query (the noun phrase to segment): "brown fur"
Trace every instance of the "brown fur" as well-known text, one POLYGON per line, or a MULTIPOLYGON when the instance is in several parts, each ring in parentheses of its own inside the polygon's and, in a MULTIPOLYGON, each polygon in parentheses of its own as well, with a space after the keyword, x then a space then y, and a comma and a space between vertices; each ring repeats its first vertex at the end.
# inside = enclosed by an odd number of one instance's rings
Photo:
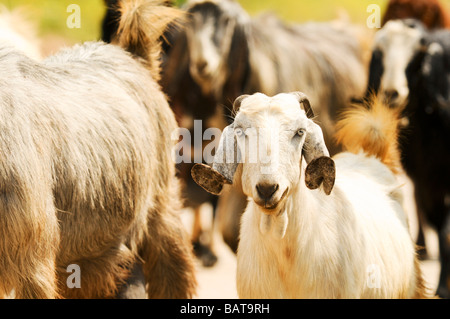
POLYGON ((312 189, 316 189, 323 185, 323 191, 329 196, 334 186, 336 171, 334 162, 331 158, 326 156, 322 156, 311 161, 308 165, 305 172, 305 182, 308 188, 312 189))
MULTIPOLYGON (((89 43, 64 50, 39 64, 13 49, 0 47, 0 71, 7 79, 0 80, 0 263, 0 296, 8 295, 14 288, 17 298, 114 298, 127 279, 134 263, 142 263, 149 298, 189 298, 194 295, 196 284, 192 248, 178 215, 180 210, 179 187, 172 155, 174 143, 170 136, 177 127, 174 116, 155 79, 149 75, 148 66, 155 72, 158 39, 165 23, 178 16, 172 8, 158 8, 161 1, 133 1, 137 7, 126 7, 122 24, 121 45, 130 50, 138 48, 138 42, 127 43, 124 39, 144 41, 152 53, 144 59, 133 59, 130 54, 118 47, 101 43, 89 43), (66 270, 70 264, 79 265, 81 272, 81 288, 68 288, 66 282, 69 274, 66 270), (147 15, 157 28, 147 30, 145 39, 136 35, 144 33, 133 23, 147 15)), ((136 57, 142 53, 131 51, 136 57)))
POLYGON ((192 177, 195 182, 209 192, 215 195, 219 195, 222 191, 224 184, 231 184, 224 176, 209 166, 204 164, 195 164, 192 169, 191 172, 192 177))
POLYGON ((399 19, 414 18, 423 22, 429 29, 450 28, 450 15, 439 1, 440 0, 390 0, 383 18, 382 25, 386 24, 390 20, 399 19))
POLYGON ((153 78, 158 81, 160 80, 160 65, 159 58, 161 51, 161 44, 159 39, 170 23, 175 23, 177 19, 182 19, 184 15, 182 11, 167 6, 167 1, 160 0, 154 1, 138 0, 119 1, 121 19, 118 27, 117 36, 112 43, 116 43, 128 51, 143 59, 147 63, 153 78))
MULTIPOLYGON (((414 265, 416 273, 416 288, 415 293, 413 297, 415 299, 438 299, 438 297, 433 294, 431 290, 426 284, 423 278, 423 277, 418 256, 416 256, 414 260, 414 265)), ((417 247, 415 251, 418 251, 417 247)))
POLYGON ((398 173, 401 166, 400 161, 400 154, 398 148, 398 126, 401 109, 391 109, 386 105, 377 96, 373 95, 369 101, 364 105, 355 105, 342 113, 342 117, 336 126, 337 130, 336 135, 337 142, 343 146, 345 150, 354 153, 365 152, 369 155, 377 157, 395 173, 398 173))
POLYGON ((218 231, 222 234, 224 240, 234 253, 236 253, 239 241, 239 236, 240 218, 243 211, 244 211, 247 204, 247 196, 242 192, 242 187, 237 179, 233 185, 233 187, 229 187, 225 186, 223 191, 218 201, 216 214, 218 231))

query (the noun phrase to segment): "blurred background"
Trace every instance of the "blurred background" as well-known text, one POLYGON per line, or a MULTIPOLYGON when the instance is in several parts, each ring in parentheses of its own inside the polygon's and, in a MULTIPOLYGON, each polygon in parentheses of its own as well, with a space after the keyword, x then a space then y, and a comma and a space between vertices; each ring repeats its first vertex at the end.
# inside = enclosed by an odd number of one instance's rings
MULTIPOLYGON (((54 53, 62 47, 85 41, 93 41, 101 38, 101 24, 106 8, 104 0, 0 0, 0 4, 9 9, 22 8, 24 13, 36 26, 36 35, 41 39, 43 54, 45 56, 54 53), (81 27, 71 29, 66 25, 67 19, 72 12, 67 12, 67 7, 71 4, 77 4, 81 10, 81 27)), ((250 15, 254 16, 260 13, 270 11, 275 13, 284 20, 290 22, 327 21, 345 17, 355 24, 365 24, 367 19, 372 12, 367 12, 368 6, 372 4, 380 5, 382 17, 388 0, 317 0, 313 1, 285 0, 239 0, 239 2, 250 15)), ((217 255, 220 256, 216 266, 208 269, 198 264, 199 276, 199 288, 197 298, 237 298, 235 286, 235 256, 218 235, 214 234, 217 255)), ((433 289, 437 284, 439 271, 436 237, 433 232, 428 248, 431 259, 423 263, 425 277, 433 289)), ((182 216, 188 230, 192 228, 192 215, 187 212, 182 216)), ((212 225, 211 215, 206 207, 206 212, 202 215, 203 225, 212 225)), ((450 11, 450 0, 440 0, 446 9, 450 11)), ((182 6, 185 0, 177 0, 175 5, 182 6)))
MULTIPOLYGON (((10 9, 23 5, 30 16, 38 25, 38 34, 45 39, 50 39, 60 38, 72 43, 100 39, 100 22, 104 15, 105 5, 103 0, 44 0, 40 1, 32 0, 0 0, 1 3, 10 9), (81 29, 69 29, 66 25, 66 20, 69 14, 65 9, 71 4, 78 4, 81 9, 81 29)), ((355 23, 365 23, 369 14, 365 11, 370 4, 378 4, 383 12, 388 0, 321 0, 309 1, 287 0, 240 0, 241 5, 252 15, 268 10, 274 12, 285 20, 295 22, 303 22, 311 20, 320 21, 331 20, 346 14, 355 23)), ((450 9, 450 0, 442 0, 441 2, 450 9)), ((174 2, 180 7, 186 0, 178 0, 174 2)))

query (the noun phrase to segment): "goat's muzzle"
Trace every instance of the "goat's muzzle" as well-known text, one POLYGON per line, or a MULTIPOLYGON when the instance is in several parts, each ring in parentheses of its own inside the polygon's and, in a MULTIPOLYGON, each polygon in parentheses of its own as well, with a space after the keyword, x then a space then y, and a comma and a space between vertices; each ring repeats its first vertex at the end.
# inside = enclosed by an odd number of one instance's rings
POLYGON ((270 215, 274 214, 278 212, 288 194, 289 188, 285 189, 280 197, 279 184, 273 185, 266 185, 265 188, 259 184, 256 186, 257 191, 255 192, 259 195, 253 198, 254 202, 262 209, 264 213, 270 215))

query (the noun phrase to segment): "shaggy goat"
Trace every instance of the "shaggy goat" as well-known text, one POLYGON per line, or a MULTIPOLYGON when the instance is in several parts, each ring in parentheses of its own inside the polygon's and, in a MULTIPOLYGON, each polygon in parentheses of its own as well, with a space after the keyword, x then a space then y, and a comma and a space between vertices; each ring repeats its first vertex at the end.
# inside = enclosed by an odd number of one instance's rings
MULTIPOLYGON (((330 158, 320 127, 311 120, 313 113, 308 99, 302 92, 269 96, 259 93, 238 98, 234 108, 239 109, 234 122, 224 130, 212 168, 198 163, 193 170, 193 178, 207 190, 217 194, 224 184, 240 180, 245 194, 249 197, 249 203, 242 217, 241 235, 237 255, 237 287, 240 298, 414 298, 425 296, 413 242, 409 234, 406 216, 402 210, 401 195, 396 179, 390 168, 373 156, 362 153, 354 154, 346 152, 330 158)), ((377 119, 369 126, 352 126, 360 129, 359 135, 367 136, 364 140, 373 140, 371 150, 390 148, 384 144, 397 143, 395 134, 385 138, 385 123, 377 119)), ((383 116, 395 122, 389 128, 396 125, 396 117, 383 116)), ((385 160, 391 165, 396 161, 387 156, 385 160)), ((359 117, 351 122, 359 122, 359 117)))
POLYGON ((132 0, 123 3, 117 43, 122 47, 94 41, 67 49, 39 63, 8 47, 0 47, 0 69, 3 76, 0 82, 0 186, 2 195, 0 199, 0 295, 4 296, 14 289, 17 298, 103 298, 116 296, 134 268, 141 267, 146 280, 148 298, 189 298, 195 293, 195 278, 191 247, 178 216, 179 207, 178 181, 175 176, 171 134, 177 127, 173 114, 154 77, 160 72, 157 57, 159 46, 158 39, 168 22, 180 16, 180 11, 161 6, 161 1, 132 0), (79 265, 81 288, 70 288, 66 283, 73 264, 79 265))
MULTIPOLYGON (((450 298, 450 170, 448 164, 450 160, 450 84, 450 30, 427 31, 418 20, 389 21, 377 34, 370 71, 369 89, 391 97, 393 105, 406 104, 403 111, 407 125, 402 129, 400 146, 403 166, 406 172, 414 183, 416 204, 420 219, 424 218, 438 231, 441 268, 438 293, 442 297, 450 298)), ((419 237, 419 245, 424 240, 419 237)))
POLYGON ((450 28, 450 16, 446 9, 440 4, 439 0, 390 0, 383 17, 382 26, 384 26, 388 21, 400 19, 414 18, 419 20, 430 29, 450 28))

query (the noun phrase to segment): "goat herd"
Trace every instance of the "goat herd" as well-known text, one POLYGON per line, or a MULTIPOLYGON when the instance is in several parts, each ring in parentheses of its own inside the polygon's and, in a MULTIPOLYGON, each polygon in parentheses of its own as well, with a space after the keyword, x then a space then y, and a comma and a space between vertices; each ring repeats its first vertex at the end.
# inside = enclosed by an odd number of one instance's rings
MULTIPOLYGON (((193 298, 197 292, 195 256, 209 267, 217 261, 212 244, 203 240, 199 207, 210 202, 223 239, 237 255, 236 287, 240 298, 450 298, 450 30, 450 17, 437 0, 390 0, 379 31, 342 20, 321 23, 287 24, 270 13, 251 18, 235 0, 190 0, 180 10, 164 0, 107 0, 101 41, 79 44, 42 59, 27 22, 4 9, 0 17, 0 221, 0 297, 27 298, 193 298), (427 254, 422 230, 416 241, 412 236, 404 203, 407 196, 414 196, 419 220, 434 227, 438 233, 441 271, 437 291, 432 291, 421 275, 420 260, 427 254), (215 154, 212 160, 175 162, 174 151, 179 142, 174 136, 180 126, 196 134, 194 120, 201 120, 203 132, 210 128, 219 128, 223 134, 213 142, 215 154), (194 227, 191 239, 180 219, 180 212, 185 206, 194 209, 194 227), (414 184, 414 194, 409 194, 402 183, 406 179, 414 184), (69 285, 74 278, 69 269, 79 269, 78 285, 69 285)), ((185 147, 201 153, 210 146, 205 140, 185 147)))

